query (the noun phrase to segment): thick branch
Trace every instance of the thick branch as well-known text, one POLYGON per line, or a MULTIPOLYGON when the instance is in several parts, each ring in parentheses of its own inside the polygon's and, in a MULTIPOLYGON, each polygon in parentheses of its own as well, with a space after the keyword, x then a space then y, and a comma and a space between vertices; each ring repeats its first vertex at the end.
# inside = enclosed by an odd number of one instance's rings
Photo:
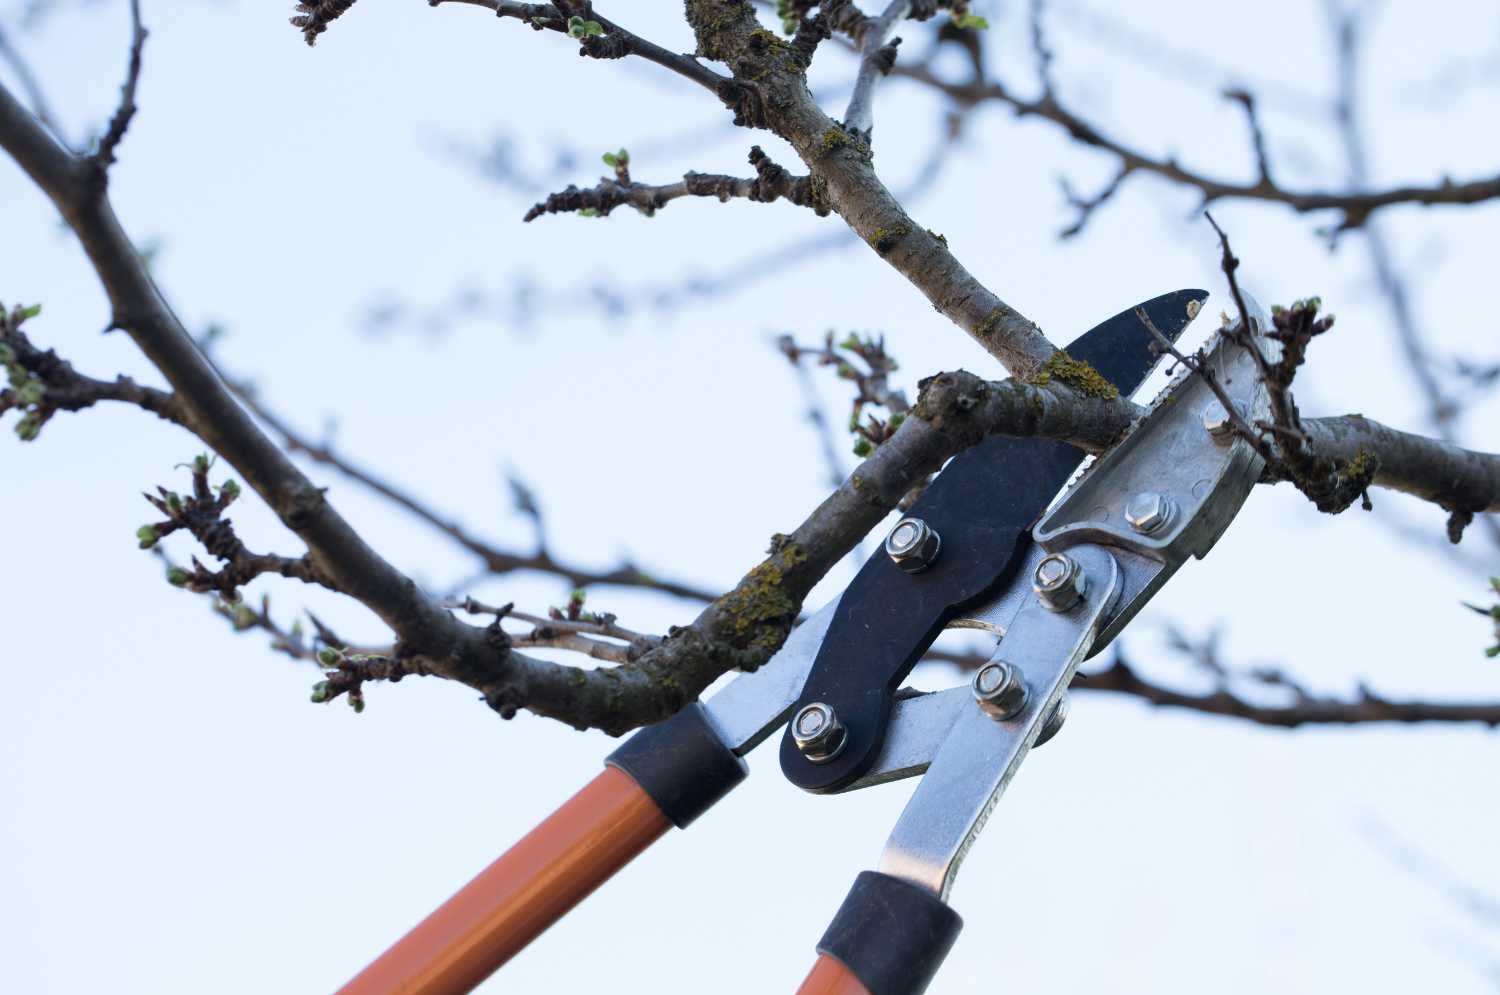
POLYGON ((943 239, 914 222, 873 171, 871 148, 861 135, 833 121, 819 107, 806 87, 804 57, 797 49, 761 28, 752 7, 741 0, 689 0, 686 11, 703 56, 727 63, 735 75, 734 104, 739 122, 773 131, 792 144, 826 194, 829 205, 888 263, 917 287, 941 313, 970 334, 1010 371, 1022 376, 1039 370, 1056 350, 1036 326, 996 296, 963 267, 943 239))
POLYGON ((1450 510, 1500 512, 1500 455, 1467 450, 1450 443, 1393 429, 1357 413, 1340 417, 1306 419, 1301 423, 1314 450, 1340 461, 1354 461, 1362 451, 1380 461, 1373 482, 1379 486, 1405 492, 1450 510))
POLYGON ((185 425, 223 456, 307 545, 314 562, 337 587, 366 604, 403 637, 417 637, 461 625, 428 601, 413 583, 372 550, 284 454, 257 427, 235 401, 155 287, 142 258, 121 227, 101 186, 93 182, 91 165, 64 150, 4 87, 0 87, 0 144, 49 197, 82 244, 111 303, 113 327, 124 328, 173 386, 185 425))

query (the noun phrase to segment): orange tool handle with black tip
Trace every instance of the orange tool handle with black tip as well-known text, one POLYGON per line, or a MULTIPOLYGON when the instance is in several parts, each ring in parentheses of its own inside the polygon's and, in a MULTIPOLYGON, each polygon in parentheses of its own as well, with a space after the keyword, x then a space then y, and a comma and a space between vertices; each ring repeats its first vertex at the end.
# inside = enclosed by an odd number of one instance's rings
POLYGON ((684 827, 745 778, 745 766, 718 738, 699 706, 693 704, 662 724, 638 732, 609 758, 607 769, 408 933, 339 991, 339 995, 465 995, 674 826, 684 827))
POLYGON ((962 919, 945 902, 926 888, 886 873, 862 871, 817 947, 819 957, 797 995, 922 995, 962 930, 962 919))

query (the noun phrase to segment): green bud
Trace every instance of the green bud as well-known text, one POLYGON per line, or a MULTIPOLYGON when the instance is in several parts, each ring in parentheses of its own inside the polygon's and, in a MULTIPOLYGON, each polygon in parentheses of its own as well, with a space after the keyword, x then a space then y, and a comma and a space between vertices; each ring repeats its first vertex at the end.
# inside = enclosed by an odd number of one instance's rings
POLYGON ((1485 655, 1489 658, 1494 658, 1500 655, 1500 644, 1485 649, 1485 655))
POLYGON ((338 650, 332 647, 325 646, 318 651, 317 658, 320 663, 326 666, 335 667, 343 660, 343 654, 338 650))
POLYGON ((174 492, 169 492, 165 498, 165 502, 169 510, 174 513, 181 512, 183 505, 183 501, 180 495, 174 492))
POLYGON ((592 36, 602 36, 604 32, 602 26, 599 22, 591 20, 585 20, 575 14, 568 19, 568 32, 570 36, 579 39, 592 36))
POLYGON ((185 587, 189 579, 189 574, 185 569, 178 567, 172 567, 167 572, 167 580, 172 586, 179 587, 185 587))
POLYGON ((160 537, 155 525, 144 525, 137 530, 136 535, 141 549, 150 549, 156 544, 160 537))
POLYGON ((329 700, 330 692, 330 683, 327 681, 320 681, 314 685, 311 693, 310 700, 314 703, 323 703, 329 700))
POLYGON ((44 388, 40 381, 31 379, 19 388, 16 392, 16 399, 23 406, 30 406, 38 404, 43 400, 44 388))
POLYGON ((242 631, 250 628, 254 626, 257 620, 254 612, 247 606, 241 603, 236 607, 234 616, 233 623, 237 631, 242 631))
POLYGON ((903 424, 907 417, 904 412, 899 412, 892 414, 889 422, 889 426, 892 431, 896 430, 903 424))
POLYGON ((20 440, 27 442, 35 440, 39 434, 41 423, 40 419, 31 414, 27 414, 15 425, 15 431, 20 440))
POLYGON ((602 212, 595 208, 585 207, 576 212, 579 217, 591 218, 604 216, 602 212))
POLYGON ((983 17, 971 14, 966 14, 954 19, 955 26, 961 29, 976 30, 986 30, 990 27, 988 21, 983 17))
POLYGON ((362 713, 365 707, 365 703, 362 696, 352 695, 348 695, 348 700, 351 707, 356 714, 362 713))
POLYGON ((214 461, 210 454, 204 453, 195 457, 191 465, 194 473, 207 473, 211 467, 214 461))
POLYGON ((854 442, 853 451, 854 455, 861 458, 869 456, 874 450, 874 446, 869 439, 862 437, 854 442))
POLYGON ((12 349, 4 343, 0 343, 0 364, 8 365, 15 361, 15 355, 12 349))
POLYGON ((241 495, 241 488, 235 480, 229 479, 222 484, 220 488, 220 493, 227 503, 235 500, 241 495))

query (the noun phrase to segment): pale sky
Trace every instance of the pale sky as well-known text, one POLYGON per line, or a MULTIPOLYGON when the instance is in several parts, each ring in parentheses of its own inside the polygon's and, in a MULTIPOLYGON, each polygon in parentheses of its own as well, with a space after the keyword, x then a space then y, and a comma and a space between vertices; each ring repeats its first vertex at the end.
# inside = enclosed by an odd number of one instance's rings
MULTIPOLYGON (((751 143, 796 166, 782 142, 730 127, 716 103, 650 66, 580 60, 570 44, 461 5, 360 3, 309 51, 285 21, 292 5, 145 0, 150 35, 137 115, 111 181, 117 209, 188 326, 225 325, 219 360, 311 434, 336 419, 337 446, 498 543, 525 549, 530 527, 511 510, 504 474, 513 468, 537 491, 559 553, 605 567, 630 553, 648 570, 726 589, 827 493, 818 446, 774 335, 883 331, 907 381, 950 367, 1002 372, 881 261, 858 244, 779 269, 740 292, 614 317, 586 305, 591 285, 678 286, 843 228, 786 204, 676 202, 654 217, 519 219, 534 196, 490 183, 447 150, 509 135, 525 168, 553 188, 596 181, 599 152, 627 146, 637 179, 668 182, 686 169, 742 173, 751 143), (501 296, 532 280, 550 301, 523 330, 482 309, 431 332, 369 335, 363 317, 382 301, 429 309, 468 291, 501 296)), ((0 990, 31 993, 326 992, 335 988, 597 772, 613 741, 526 716, 505 724, 467 688, 428 679, 369 689, 365 714, 307 702, 318 673, 228 629, 198 596, 170 588, 132 533, 153 516, 139 492, 182 483, 196 440, 140 411, 100 409, 55 419, 32 446, 0 435, 0 618, 8 675, 0 724, 0 990)), ((1476 895, 1500 902, 1500 861, 1493 843, 1500 739, 1478 726, 1279 731, 1079 694, 1066 730, 1023 768, 965 864, 951 899, 967 923, 932 992, 1494 992, 1500 985, 1500 927, 1389 852, 1393 838, 1476 895)), ((1500 699, 1500 663, 1483 658, 1488 626, 1459 602, 1484 598, 1484 574, 1396 535, 1402 523, 1441 537, 1441 511, 1377 491, 1375 513, 1326 518, 1288 488, 1260 488, 1208 560, 1187 566, 1122 637, 1134 660, 1160 679, 1200 690, 1204 678, 1161 647, 1164 621, 1198 636, 1219 625, 1230 660, 1282 664, 1320 693, 1350 695, 1360 679, 1389 697, 1500 699)), ((859 870, 872 867, 913 782, 830 799, 800 794, 766 750, 751 756, 752 778, 687 832, 674 832, 504 969, 483 991, 791 992, 813 961, 814 945, 859 870)), ((910 205, 991 288, 1062 341, 1129 305, 1182 286, 1210 289, 1209 319, 1227 305, 1214 242, 1190 195, 1141 179, 1068 243, 1058 174, 1089 190, 1112 169, 1047 126, 990 107, 975 114, 938 184, 910 205)), ((1132 56, 1101 3, 1074 0, 1052 18, 1064 95, 1138 145, 1245 178, 1251 162, 1241 117, 1215 95, 1230 80, 1262 90, 1273 152, 1288 184, 1337 185, 1343 164, 1319 117, 1333 84, 1322 11, 1313 4, 1131 4, 1132 56)), ((1384 4, 1369 59, 1370 133, 1378 183, 1494 174, 1500 16, 1490 3, 1384 4)), ((1297 383, 1305 414, 1363 413, 1401 428, 1425 429, 1357 236, 1330 254, 1310 217, 1227 203, 1214 211, 1234 239, 1246 283, 1269 304, 1319 293, 1339 320, 1297 383)), ((0 300, 45 305, 27 331, 90 374, 160 381, 123 335, 99 335, 109 316, 95 280, 51 208, 6 159, 0 169, 0 300)), ((1397 209, 1383 218, 1441 352, 1495 360, 1494 204, 1464 211, 1397 209)), ((70 5, 28 33, 12 0, 0 12, 75 135, 108 119, 125 62, 124 4, 70 5)), ((462 581, 476 566, 441 536, 325 469, 310 472, 384 556, 437 590, 462 581)), ((876 103, 877 166, 899 190, 926 159, 941 104, 893 81, 876 103)), ((311 607, 358 641, 385 635, 363 609, 284 584, 271 603, 284 622, 311 607)), ((590 603, 645 631, 687 622, 694 606, 630 591, 597 590, 590 603)), ((1022 5, 992 3, 993 66, 1030 85, 1022 5)), ((613 3, 600 10, 672 49, 692 47, 676 5, 613 3)), ((480 582, 469 593, 539 611, 567 597, 561 581, 522 575, 480 582)), ((302 552, 248 492, 232 517, 252 548, 302 552)), ((817 74, 834 114, 846 98, 851 63, 829 50, 817 74)), ((1493 401, 1460 426, 1469 446, 1495 449, 1493 401)), ((843 385, 819 378, 834 423, 847 416, 843 385)), ((916 676, 930 688, 961 679, 934 668, 916 676)))

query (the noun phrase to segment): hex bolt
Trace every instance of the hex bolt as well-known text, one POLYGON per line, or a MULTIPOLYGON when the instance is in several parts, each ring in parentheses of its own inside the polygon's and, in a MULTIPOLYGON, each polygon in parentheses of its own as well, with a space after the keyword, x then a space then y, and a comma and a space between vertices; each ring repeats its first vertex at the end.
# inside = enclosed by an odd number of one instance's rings
POLYGON ((1157 492, 1141 492, 1132 496, 1126 504, 1124 516, 1133 531, 1143 535, 1151 535, 1164 530, 1170 525, 1176 514, 1176 503, 1168 496, 1157 492))
POLYGON ((1060 612, 1069 610, 1083 598, 1086 590, 1086 576, 1076 561, 1062 552, 1046 555, 1038 564, 1033 574, 1033 589, 1044 606, 1050 610, 1060 612))
POLYGON ((1070 698, 1066 690, 1054 705, 1044 721, 1034 746, 1038 747, 1048 742, 1060 731, 1068 715, 1070 704, 1070 698))
POLYGON ((847 741, 847 731, 832 707, 821 702, 813 702, 800 709, 793 718, 791 728, 794 743, 802 754, 813 764, 827 763, 839 755, 847 741))
POLYGON ((1012 718, 1024 708, 1028 696, 1019 668, 997 659, 986 664, 974 675, 971 686, 975 701, 992 717, 1000 720, 1012 718))
POLYGON ((907 573, 916 573, 929 567, 938 557, 941 546, 941 537, 920 518, 908 517, 898 522, 886 538, 884 545, 885 550, 895 565, 907 573))

